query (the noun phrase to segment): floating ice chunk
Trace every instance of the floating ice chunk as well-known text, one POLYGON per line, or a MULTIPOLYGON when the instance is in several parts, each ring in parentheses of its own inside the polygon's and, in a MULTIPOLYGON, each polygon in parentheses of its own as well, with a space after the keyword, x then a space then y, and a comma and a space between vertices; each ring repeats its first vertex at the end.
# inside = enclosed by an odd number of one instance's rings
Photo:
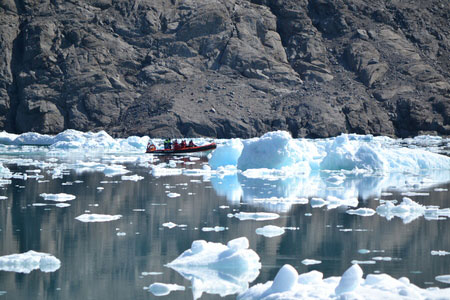
POLYGON ((55 205, 55 206, 61 208, 69 207, 72 206, 68 203, 58 203, 56 204, 55 205))
POLYGON ((60 202, 64 202, 76 199, 76 196, 69 194, 63 193, 55 194, 51 194, 43 193, 39 195, 41 196, 39 197, 43 197, 45 201, 46 200, 60 202))
POLYGON ((450 252, 442 250, 437 250, 439 251, 432 250, 431 253, 431 255, 443 256, 450 255, 450 252))
POLYGON ((256 230, 256 234, 262 235, 269 238, 277 236, 279 236, 285 233, 285 229, 282 228, 277 226, 271 225, 267 225, 259 229, 258 227, 256 230))
POLYGON ((367 254, 371 252, 370 250, 366 249, 360 249, 359 248, 358 253, 363 254, 367 254))
POLYGON ((362 276, 363 276, 363 272, 361 268, 360 268, 358 264, 354 264, 353 266, 346 270, 342 276, 340 281, 338 285, 335 290, 335 294, 338 295, 354 291, 361 283, 363 281, 362 276))
POLYGON ((43 272, 53 272, 59 269, 61 264, 59 259, 50 254, 32 251, 29 251, 24 253, 18 254, 13 254, 0 257, 0 270, 5 271, 21 273, 29 273, 34 270, 39 269, 43 272))
POLYGON ((241 220, 251 220, 262 221, 278 219, 280 217, 279 215, 275 213, 261 212, 238 212, 240 213, 230 214, 226 215, 229 217, 233 217, 233 216, 241 220))
POLYGON ((185 251, 177 258, 166 265, 175 270, 187 279, 191 280, 194 299, 200 298, 202 293, 217 294, 224 296, 244 292, 248 287, 248 283, 254 280, 259 274, 259 270, 261 266, 258 255, 252 250, 248 248, 248 240, 244 237, 229 241, 227 245, 199 240, 193 242, 191 248, 185 251))
POLYGON ((377 207, 376 212, 381 216, 385 217, 389 220, 396 216, 402 219, 405 224, 408 223, 421 216, 425 213, 425 207, 415 202, 409 198, 404 197, 402 202, 397 206, 390 201, 387 201, 383 204, 377 207))
POLYGON ((285 264, 277 273, 273 282, 270 288, 264 293, 263 292, 262 298, 268 295, 279 293, 283 293, 292 290, 296 284, 298 280, 298 273, 290 264, 285 264))
POLYGON ((439 275, 441 276, 436 276, 435 278, 437 281, 450 284, 450 275, 439 275))
POLYGON ((171 229, 178 226, 178 225, 172 222, 167 222, 162 224, 163 227, 167 227, 167 228, 171 229))
POLYGON ((310 203, 311 207, 315 208, 319 208, 325 206, 328 202, 321 198, 319 198, 313 197, 315 198, 311 198, 310 203))
POLYGON ((357 208, 359 209, 354 209, 348 210, 345 212, 352 215, 367 216, 371 216, 375 214, 376 213, 375 210, 374 210, 370 208, 357 208))
POLYGON ((166 195, 170 198, 175 198, 180 196, 180 194, 172 192, 170 193, 169 193, 166 195))
POLYGON ((351 263, 354 264, 359 264, 357 265, 366 264, 376 264, 376 261, 372 260, 364 260, 366 261, 358 260, 352 260, 351 263))
POLYGON ((130 181, 134 181, 136 182, 143 179, 145 178, 136 174, 135 175, 127 176, 121 176, 121 180, 126 181, 124 180, 130 181))
POLYGON ((207 232, 213 232, 211 231, 218 232, 223 231, 228 229, 228 227, 216 226, 214 227, 204 227, 203 226, 202 231, 207 232))
POLYGON ((9 198, 6 196, 0 196, 0 200, 5 200, 9 198))
POLYGON ((84 214, 74 218, 82 222, 106 222, 111 221, 118 220, 123 216, 121 215, 115 215, 97 214, 84 214))
POLYGON ((169 294, 173 291, 184 291, 186 287, 175 284, 174 284, 154 283, 150 285, 148 289, 153 295, 158 296, 165 296, 169 294))
POLYGON ((394 259, 391 257, 386 257, 379 256, 375 257, 372 257, 372 260, 377 261, 391 261, 394 259))
POLYGON ((241 154, 244 147, 240 139, 231 139, 224 144, 217 147, 212 153, 212 155, 208 162, 212 169, 216 169, 224 166, 231 165, 236 166, 239 158, 241 154))
POLYGON ((164 273, 162 272, 141 272, 141 275, 144 276, 150 276, 148 275, 152 276, 161 275, 164 273))
POLYGON ((277 293, 269 291, 272 285, 270 281, 263 284, 257 284, 238 296, 238 299, 242 300, 247 299, 268 299, 272 300, 291 299, 334 299, 339 300, 350 299, 354 300, 365 299, 409 299, 447 299, 450 292, 450 288, 444 289, 435 288, 429 289, 421 289, 414 285, 406 278, 396 279, 386 274, 368 275, 365 280, 362 277, 362 269, 356 264, 345 272, 342 277, 330 277, 322 280, 322 273, 315 271, 299 275, 297 284, 291 287, 286 291, 277 293))
POLYGON ((402 192, 401 195, 404 196, 410 197, 419 196, 427 196, 431 195, 427 192, 418 192, 411 191, 407 192, 402 192))
POLYGON ((323 262, 319 260, 309 259, 304 259, 303 261, 302 259, 302 264, 307 265, 311 265, 320 264, 323 262))

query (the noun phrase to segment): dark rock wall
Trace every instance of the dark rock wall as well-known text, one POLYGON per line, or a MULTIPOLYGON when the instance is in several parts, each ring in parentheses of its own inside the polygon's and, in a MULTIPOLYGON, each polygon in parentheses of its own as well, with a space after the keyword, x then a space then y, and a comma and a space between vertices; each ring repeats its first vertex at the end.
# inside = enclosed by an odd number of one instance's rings
POLYGON ((405 137, 425 133, 450 136, 450 7, 447 0, 416 1, 412 0, 351 0, 252 0, 104 0, 74 1, 50 0, 0 0, 0 128, 12 132, 27 132, 56 133, 68 128, 86 131, 104 129, 114 136, 147 135, 156 137, 173 136, 252 137, 271 130, 288 130, 296 137, 325 137, 347 132, 405 137))

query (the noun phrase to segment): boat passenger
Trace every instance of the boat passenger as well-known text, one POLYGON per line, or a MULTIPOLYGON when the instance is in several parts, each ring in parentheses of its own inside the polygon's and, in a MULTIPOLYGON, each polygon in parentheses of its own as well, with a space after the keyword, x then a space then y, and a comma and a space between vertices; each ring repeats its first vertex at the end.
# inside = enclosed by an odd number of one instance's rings
POLYGON ((164 149, 171 149, 172 147, 172 143, 170 138, 167 138, 164 142, 164 149))
POLYGON ((185 140, 182 140, 181 144, 181 148, 186 148, 187 145, 185 140))
POLYGON ((180 149, 180 145, 176 139, 173 144, 173 149, 175 150, 179 150, 180 149))
POLYGON ((196 146, 192 140, 191 139, 188 145, 188 147, 195 147, 196 146))

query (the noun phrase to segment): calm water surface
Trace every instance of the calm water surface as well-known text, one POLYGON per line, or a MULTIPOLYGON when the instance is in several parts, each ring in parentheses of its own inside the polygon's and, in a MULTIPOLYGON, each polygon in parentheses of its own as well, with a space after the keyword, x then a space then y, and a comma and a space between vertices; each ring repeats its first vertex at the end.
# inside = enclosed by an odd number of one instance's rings
MULTIPOLYGON (((155 178, 148 167, 126 164, 128 170, 145 178, 137 182, 120 180, 121 176, 107 177, 102 172, 84 172, 77 175, 73 170, 62 178, 54 179, 44 171, 40 173, 45 178, 24 180, 12 178, 12 184, 0 186, 0 194, 9 198, 0 201, 0 255, 25 252, 29 250, 50 253, 62 261, 60 269, 50 274, 36 270, 28 274, 0 271, 0 291, 6 291, 2 299, 143 299, 156 298, 144 288, 155 282, 174 283, 185 286, 187 291, 176 291, 160 299, 192 299, 191 283, 176 272, 164 266, 190 247, 193 240, 203 239, 209 241, 225 243, 232 239, 243 236, 249 239, 251 248, 261 257, 262 266, 260 274, 252 284, 272 280, 281 266, 289 262, 300 273, 315 270, 323 271, 324 277, 339 276, 351 265, 351 260, 371 260, 374 256, 391 257, 392 261, 379 261, 371 265, 360 265, 366 274, 377 272, 386 273, 397 278, 405 276, 421 288, 433 286, 449 287, 434 280, 436 276, 450 273, 450 256, 431 256, 431 250, 450 250, 449 219, 427 221, 422 217, 406 224, 399 218, 387 219, 378 215, 363 217, 346 214, 344 209, 312 208, 310 204, 296 205, 285 207, 261 205, 243 200, 240 195, 252 195, 260 198, 283 195, 297 188, 307 189, 301 181, 248 179, 242 175, 223 178, 179 175, 155 178), (282 217, 272 221, 241 221, 226 215, 238 211, 276 211, 282 217), (66 193, 76 195, 70 207, 60 208, 53 206, 32 206, 33 203, 53 203, 40 198, 40 193, 66 193), (88 211, 94 213, 123 215, 120 220, 101 223, 82 223, 74 218, 88 211), (297 228, 277 237, 269 238, 256 234, 255 230, 268 224, 297 228), (203 232, 202 227, 225 226, 227 230, 220 232, 203 232), (305 258, 319 260, 321 264, 306 266, 300 262, 305 258), (170 229, 161 225, 166 222, 187 225, 170 229), (179 193, 179 197, 169 198, 167 192, 179 193), (370 249, 372 253, 360 254, 358 249, 370 249), (162 272, 158 275, 146 275, 142 272, 162 272)), ((435 191, 436 188, 450 189, 448 182, 420 191, 430 195, 411 197, 423 205, 437 205, 443 208, 449 207, 449 191, 435 191)), ((359 198, 359 206, 375 208, 380 204, 377 196, 359 198)), ((180 167, 200 169, 207 160, 203 159, 190 164, 188 159, 181 159, 180 167)), ((398 191, 386 189, 384 199, 403 199, 398 191)), ((7 165, 14 173, 38 168, 7 165)), ((203 294, 202 299, 219 299, 218 295, 203 294)), ((363 193, 367 183, 359 182, 359 190, 363 193)), ((236 295, 228 295, 228 299, 234 299, 236 295)), ((367 186, 368 191, 374 186, 367 186)))

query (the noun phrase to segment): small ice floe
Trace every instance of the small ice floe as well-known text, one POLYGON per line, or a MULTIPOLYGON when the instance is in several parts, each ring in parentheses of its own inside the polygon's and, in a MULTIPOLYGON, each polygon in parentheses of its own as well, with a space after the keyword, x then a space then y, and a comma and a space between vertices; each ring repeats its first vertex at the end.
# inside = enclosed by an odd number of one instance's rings
POLYGON ((200 298, 203 293, 213 294, 217 294, 222 297, 233 294, 240 293, 248 289, 248 284, 257 278, 261 265, 259 257, 253 250, 249 249, 249 243, 247 238, 243 237, 229 241, 226 245, 219 243, 207 242, 203 240, 197 240, 192 243, 191 249, 186 250, 177 258, 165 266, 173 269, 192 282, 192 290, 194 299, 200 298))
POLYGON ((320 264, 323 262, 319 260, 309 259, 305 259, 300 262, 305 265, 311 265, 320 264))
POLYGON ((346 213, 353 215, 366 216, 371 216, 375 214, 376 213, 375 210, 374 210, 370 208, 360 208, 356 209, 351 209, 346 211, 346 213))
POLYGON ((371 252, 371 250, 365 249, 360 249, 359 248, 358 253, 363 254, 367 254, 371 252))
POLYGON ((142 274, 140 275, 145 276, 154 276, 161 275, 164 273, 162 272, 144 272, 146 271, 140 273, 142 274))
POLYGON ((422 216, 423 216, 428 220, 439 220, 443 217, 450 217, 450 208, 440 209, 436 206, 428 206, 428 207, 421 205, 409 198, 404 197, 402 203, 395 205, 392 201, 387 201, 383 204, 377 207, 376 211, 379 215, 384 217, 390 220, 394 217, 398 217, 402 219, 405 224, 409 223, 414 220, 422 216))
POLYGON ((5 271, 21 273, 29 273, 34 270, 39 269, 43 272, 53 272, 59 269, 61 264, 60 260, 50 254, 32 251, 29 251, 24 253, 18 254, 13 254, 0 257, 0 271, 5 271))
POLYGON ((327 209, 333 209, 342 206, 354 207, 358 206, 358 199, 356 198, 341 199, 330 195, 331 196, 327 196, 326 200, 325 200, 321 198, 317 198, 315 197, 311 198, 310 203, 311 207, 315 208, 319 208, 327 205, 327 209))
POLYGON ((439 275, 441 276, 436 276, 435 279, 436 280, 440 282, 446 283, 450 284, 450 275, 439 275))
POLYGON ((216 226, 214 227, 203 227, 201 230, 205 232, 213 232, 211 231, 218 232, 228 230, 228 227, 216 226))
POLYGON ((119 236, 126 236, 126 233, 124 232, 117 232, 116 235, 119 236))
POLYGON ((58 203, 56 204, 55 205, 55 206, 61 208, 69 207, 72 205, 68 203, 58 203))
POLYGON ((449 190, 446 188, 435 188, 434 191, 439 192, 446 192, 449 190))
POLYGON ((398 258, 394 258, 390 257, 386 256, 388 257, 376 256, 378 257, 372 257, 372 260, 377 261, 386 261, 401 260, 398 258))
POLYGON ((275 213, 261 212, 238 212, 240 213, 230 214, 226 215, 230 218, 235 217, 239 219, 240 220, 251 220, 262 221, 278 219, 280 215, 275 213))
POLYGON ((372 260, 352 260, 351 263, 354 264, 362 265, 367 264, 376 264, 376 261, 372 260))
POLYGON ((134 181, 136 182, 145 178, 142 176, 138 176, 140 175, 134 174, 136 175, 126 176, 127 175, 121 176, 121 180, 124 181, 134 181))
POLYGON ((437 250, 439 251, 433 250, 431 251, 431 255, 436 256, 443 256, 450 255, 450 252, 442 250, 437 250))
POLYGON ((180 194, 173 192, 171 192, 166 195, 170 198, 175 198, 180 196, 180 194))
POLYGON ((9 198, 6 196, 0 196, 0 200, 5 200, 9 198))
POLYGON ((69 194, 63 193, 55 194, 51 194, 43 193, 39 195, 41 196, 39 197, 43 197, 45 201, 46 200, 60 202, 64 202, 76 199, 76 196, 69 194))
POLYGON ((285 229, 284 228, 272 225, 267 225, 259 229, 258 227, 256 230, 256 234, 261 235, 262 235, 269 238, 277 236, 279 236, 285 233, 285 229))
POLYGON ((188 225, 179 225, 172 222, 165 222, 167 223, 163 223, 162 226, 171 229, 175 227, 185 227, 188 225))
POLYGON ((184 291, 186 287, 175 284, 154 283, 153 283, 148 288, 149 291, 155 296, 164 296, 168 295, 173 291, 184 291))
POLYGON ((123 216, 121 215, 116 215, 98 214, 84 214, 74 218, 82 222, 107 222, 111 221, 118 220, 123 216))
POLYGON ((421 196, 427 196, 431 195, 427 192, 418 192, 411 191, 407 192, 402 192, 401 195, 404 196, 408 197, 421 196))

